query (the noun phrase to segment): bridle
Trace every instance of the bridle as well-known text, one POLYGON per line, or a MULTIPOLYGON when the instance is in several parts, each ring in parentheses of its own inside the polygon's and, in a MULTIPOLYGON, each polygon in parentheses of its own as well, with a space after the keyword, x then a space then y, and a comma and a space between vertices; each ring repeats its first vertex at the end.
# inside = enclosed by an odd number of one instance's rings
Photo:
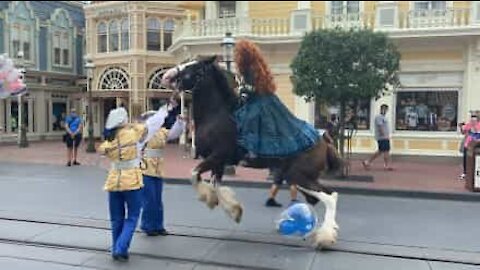
MULTIPOLYGON (((186 92, 188 91, 193 92, 193 89, 197 88, 197 86, 205 80, 205 76, 208 66, 202 66, 199 71, 195 71, 192 79, 196 81, 190 89, 184 89, 180 90, 180 89, 178 90, 186 92)), ((180 66, 176 66, 175 68, 177 72, 177 77, 176 75, 175 81, 176 85, 179 85, 181 76, 180 75, 182 71, 183 73, 183 69, 180 68, 180 66)))

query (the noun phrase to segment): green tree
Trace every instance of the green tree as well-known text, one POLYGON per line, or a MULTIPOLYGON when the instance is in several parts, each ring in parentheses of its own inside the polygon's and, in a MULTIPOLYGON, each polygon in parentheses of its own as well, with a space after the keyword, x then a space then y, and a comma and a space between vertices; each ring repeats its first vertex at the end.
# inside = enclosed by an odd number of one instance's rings
POLYGON ((305 35, 298 52, 291 65, 293 73, 291 77, 295 94, 303 97, 308 101, 313 101, 339 105, 340 109, 340 119, 339 126, 340 130, 339 145, 340 154, 344 157, 345 133, 345 112, 347 102, 356 102, 363 99, 377 99, 399 84, 397 73, 399 69, 400 54, 386 34, 369 30, 343 30, 339 28, 313 31, 305 35))

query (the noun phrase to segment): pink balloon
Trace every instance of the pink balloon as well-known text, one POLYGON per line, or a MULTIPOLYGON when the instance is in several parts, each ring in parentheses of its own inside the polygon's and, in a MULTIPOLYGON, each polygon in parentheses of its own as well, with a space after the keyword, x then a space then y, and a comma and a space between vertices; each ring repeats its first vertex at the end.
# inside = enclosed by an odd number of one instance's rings
POLYGON ((19 78, 20 74, 18 71, 19 70, 13 69, 7 76, 7 78, 6 78, 8 82, 14 82, 19 78))
POLYGON ((8 90, 11 92, 15 92, 24 88, 25 88, 25 85, 19 80, 17 80, 17 81, 9 83, 8 86, 8 90))

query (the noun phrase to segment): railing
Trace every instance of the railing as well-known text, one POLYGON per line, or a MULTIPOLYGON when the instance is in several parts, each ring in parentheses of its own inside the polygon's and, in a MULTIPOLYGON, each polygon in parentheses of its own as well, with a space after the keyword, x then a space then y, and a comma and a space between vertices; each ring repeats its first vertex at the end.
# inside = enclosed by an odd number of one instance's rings
MULTIPOLYGON (((470 9, 447 9, 445 10, 419 11, 399 12, 396 18, 393 18, 396 26, 383 27, 376 24, 376 13, 363 13, 332 15, 315 16, 311 14, 308 17, 310 21, 308 30, 325 29, 339 27, 347 29, 351 28, 368 29, 375 29, 391 31, 417 29, 447 29, 470 26, 470 9)), ((219 37, 224 36, 226 32, 230 32, 234 35, 244 35, 268 37, 275 37, 301 35, 302 31, 297 29, 291 29, 291 18, 281 18, 277 19, 273 18, 266 19, 244 18, 227 18, 220 19, 193 21, 187 20, 177 26, 174 36, 174 41, 183 38, 219 37)))
POLYGON ((197 21, 185 21, 177 27, 174 36, 174 40, 175 40, 181 37, 212 37, 223 36, 227 32, 231 32, 236 35, 271 36, 286 36, 290 34, 290 18, 276 19, 264 19, 242 18, 226 18, 224 19, 205 20, 197 21))
POLYGON ((399 23, 399 29, 406 29, 429 28, 446 28, 466 26, 470 24, 469 23, 470 9, 447 9, 445 10, 414 11, 405 12, 400 14, 399 23))
POLYGON ((325 29, 338 27, 347 29, 352 28, 361 28, 359 29, 368 28, 373 28, 375 23, 374 19, 376 14, 370 13, 355 13, 353 14, 348 14, 317 16, 312 18, 312 27, 314 30, 319 29, 325 29))

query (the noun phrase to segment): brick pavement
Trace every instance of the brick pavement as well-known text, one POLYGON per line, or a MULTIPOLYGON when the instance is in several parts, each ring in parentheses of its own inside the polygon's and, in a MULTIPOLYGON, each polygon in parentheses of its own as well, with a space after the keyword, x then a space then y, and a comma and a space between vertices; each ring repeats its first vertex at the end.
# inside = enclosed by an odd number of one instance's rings
MULTIPOLYGON (((362 176, 371 176, 374 181, 363 181, 325 180, 326 185, 334 186, 376 189, 412 190, 417 191, 465 193, 469 192, 464 188, 464 182, 458 181, 458 175, 461 169, 460 160, 456 162, 448 161, 399 161, 394 163, 396 171, 383 171, 381 160, 377 160, 370 171, 364 170, 359 160, 353 159, 351 175, 362 176)), ((64 165, 66 153, 64 145, 60 142, 34 142, 27 148, 22 149, 14 145, 8 145, 0 146, 0 161, 64 165)), ((168 145, 164 151, 166 160, 165 171, 167 178, 189 178, 191 170, 199 161, 190 158, 189 154, 183 148, 176 145, 168 145)), ((266 181, 268 170, 256 170, 244 168, 237 168, 237 174, 233 176, 225 176, 226 180, 254 181, 259 182, 266 181)), ((97 166, 108 168, 108 161, 96 154, 85 154, 85 144, 83 144, 79 156, 79 161, 84 165, 97 166)))

